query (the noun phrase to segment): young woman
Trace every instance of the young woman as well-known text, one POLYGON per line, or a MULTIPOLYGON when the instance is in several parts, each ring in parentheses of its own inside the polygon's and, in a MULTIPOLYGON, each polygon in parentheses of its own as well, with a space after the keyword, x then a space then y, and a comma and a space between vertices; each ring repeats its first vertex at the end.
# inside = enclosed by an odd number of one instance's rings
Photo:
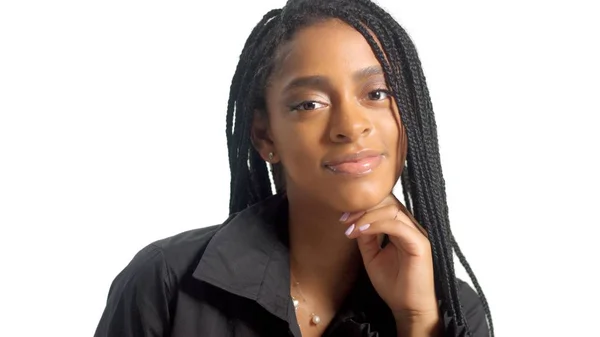
POLYGON ((153 243, 138 253, 114 281, 95 336, 242 336, 488 336, 493 329, 485 298, 453 237, 450 228, 433 111, 417 53, 407 34, 390 15, 368 0, 290 0, 284 8, 268 12, 253 30, 244 47, 232 82, 227 117, 227 134, 231 173, 231 216, 223 224, 187 232, 153 243), (455 277, 452 252, 456 252, 473 279, 479 294, 455 277), (399 179, 402 183, 405 207, 391 192, 399 179), (269 167, 272 171, 276 194, 272 193, 269 167))

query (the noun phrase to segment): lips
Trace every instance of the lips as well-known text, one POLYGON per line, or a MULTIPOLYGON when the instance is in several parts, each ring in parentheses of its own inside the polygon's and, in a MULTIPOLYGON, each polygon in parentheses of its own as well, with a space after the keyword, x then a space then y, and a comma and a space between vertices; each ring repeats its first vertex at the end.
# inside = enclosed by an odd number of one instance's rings
POLYGON ((324 163, 325 167, 334 173, 348 175, 364 175, 371 172, 381 164, 384 155, 380 152, 372 150, 364 150, 359 152, 346 154, 336 157, 324 163))

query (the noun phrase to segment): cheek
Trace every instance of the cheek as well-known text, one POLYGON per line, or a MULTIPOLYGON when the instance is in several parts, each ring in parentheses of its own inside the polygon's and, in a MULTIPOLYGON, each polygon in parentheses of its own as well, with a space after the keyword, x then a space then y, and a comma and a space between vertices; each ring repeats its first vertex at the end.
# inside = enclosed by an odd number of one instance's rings
POLYGON ((274 139, 275 147, 279 153, 279 156, 287 174, 294 178, 302 179, 305 176, 311 176, 310 172, 314 172, 318 168, 323 156, 323 150, 321 144, 322 135, 318 126, 312 125, 304 127, 296 123, 279 123, 278 127, 274 129, 274 139))
POLYGON ((403 150, 403 136, 404 132, 402 126, 397 120, 392 117, 388 118, 382 118, 378 123, 377 128, 379 131, 381 139, 385 145, 386 148, 389 152, 390 156, 398 157, 402 154, 403 150))
POLYGON ((407 143, 405 130, 401 123, 397 117, 392 116, 381 121, 379 128, 380 132, 391 162, 394 167, 395 174, 397 179, 400 175, 403 168, 406 157, 406 149, 407 143))

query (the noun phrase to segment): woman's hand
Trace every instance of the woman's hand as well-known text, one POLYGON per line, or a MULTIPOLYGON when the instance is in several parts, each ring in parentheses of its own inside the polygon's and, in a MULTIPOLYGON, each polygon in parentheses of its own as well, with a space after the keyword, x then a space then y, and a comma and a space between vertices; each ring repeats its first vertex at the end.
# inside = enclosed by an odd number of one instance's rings
POLYGON ((342 219, 347 218, 344 222, 349 225, 346 235, 352 239, 357 239, 358 244, 367 273, 375 289, 383 300, 387 303, 395 317, 399 333, 404 336, 435 336, 438 329, 439 315, 434 286, 433 262, 430 243, 424 230, 400 202, 391 195, 376 207, 368 211, 346 215, 342 219), (381 249, 381 242, 384 234, 388 235, 390 243, 381 249))

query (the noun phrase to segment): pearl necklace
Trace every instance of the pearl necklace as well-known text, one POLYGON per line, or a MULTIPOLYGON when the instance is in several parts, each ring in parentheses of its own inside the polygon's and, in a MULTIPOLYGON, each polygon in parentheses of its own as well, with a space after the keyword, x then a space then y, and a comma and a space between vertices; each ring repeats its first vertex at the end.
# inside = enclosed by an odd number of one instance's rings
MULTIPOLYGON (((316 313, 312 312, 310 313, 311 319, 311 323, 315 325, 317 325, 321 322, 321 318, 316 313)), ((303 303, 306 305, 307 302, 305 297, 304 296, 300 287, 300 283, 296 281, 294 281, 294 285, 298 290, 298 292, 300 295, 303 303)), ((295 296, 291 295, 294 307, 296 311, 297 311, 300 305, 300 302, 295 296)))

